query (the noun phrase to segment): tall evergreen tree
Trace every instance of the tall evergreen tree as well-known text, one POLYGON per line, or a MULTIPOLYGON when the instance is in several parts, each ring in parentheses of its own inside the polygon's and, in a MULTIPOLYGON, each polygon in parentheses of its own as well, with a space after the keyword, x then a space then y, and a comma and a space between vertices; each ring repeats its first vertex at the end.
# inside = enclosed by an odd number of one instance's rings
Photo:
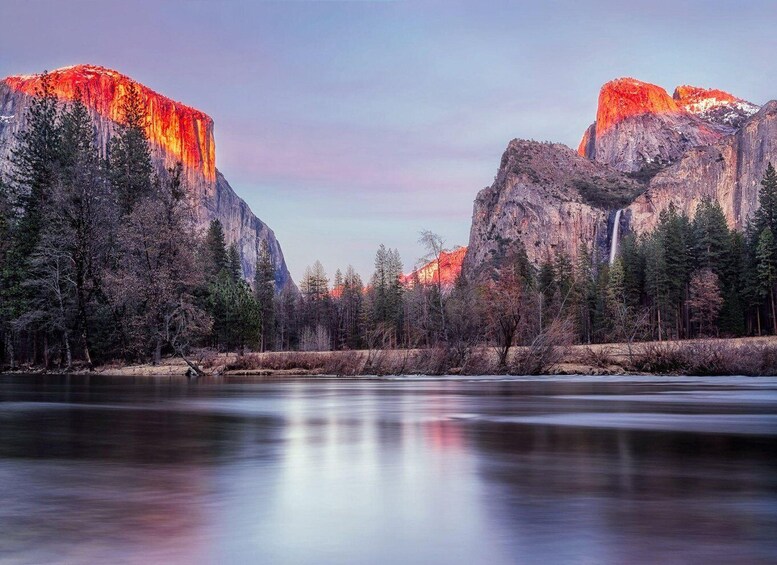
POLYGON ((254 281, 254 296, 257 306, 259 317, 260 349, 264 350, 272 347, 272 340, 274 325, 275 272, 267 241, 262 240, 257 259, 254 281))
POLYGON ((31 101, 25 117, 26 127, 17 134, 17 143, 11 154, 13 196, 20 216, 15 235, 17 259, 23 259, 31 254, 38 242, 42 228, 42 220, 46 205, 50 202, 51 194, 56 181, 60 163, 61 133, 59 125, 59 114, 58 101, 53 89, 49 75, 45 72, 41 78, 40 87, 31 101))
POLYGON ((655 234, 662 258, 660 267, 665 271, 658 274, 663 282, 665 293, 665 307, 663 320, 676 338, 682 338, 687 326, 687 316, 685 310, 685 300, 687 296, 687 290, 693 265, 691 251, 693 244, 690 222, 684 214, 678 213, 674 206, 670 205, 669 209, 661 213, 655 234))
POLYGON ((351 265, 348 265, 343 280, 343 285, 339 300, 339 312, 341 320, 340 326, 343 346, 353 350, 362 346, 363 296, 363 285, 362 280, 351 265))
POLYGON ((770 161, 761 181, 761 186, 759 190, 759 207, 754 214, 753 221, 753 229, 757 240, 764 229, 769 228, 773 234, 777 233, 777 172, 770 161))
POLYGON ((758 296, 764 301, 769 304, 773 328, 773 333, 777 334, 777 316, 775 312, 775 308, 774 287, 777 280, 777 263, 774 258, 774 252, 775 242, 772 231, 768 226, 761 231, 756 249, 758 296))
POLYGON ((725 259, 729 256, 731 249, 731 237, 722 208, 716 200, 704 199, 697 207, 691 227, 693 234, 693 252, 696 268, 711 268, 719 277, 723 274, 725 259))
POLYGON ((227 256, 227 268, 232 281, 235 283, 243 279, 243 273, 241 257, 236 245, 234 243, 229 246, 227 256))
MULTIPOLYGON (((14 322, 16 332, 23 329, 31 335, 37 335, 37 330, 45 331, 41 320, 33 314, 33 307, 38 305, 34 287, 27 284, 33 269, 33 258, 44 233, 46 215, 51 209, 51 201, 60 168, 61 131, 59 106, 48 73, 43 73, 41 84, 30 104, 25 115, 26 128, 17 133, 16 145, 11 154, 11 203, 17 220, 12 223, 11 242, 3 275, 5 291, 3 298, 5 312, 9 319, 14 322)), ((48 361, 46 348, 44 348, 44 361, 48 361)), ((32 339, 28 342, 35 346, 37 339, 32 339)), ((30 353, 35 357, 37 350, 30 353)))
POLYGON ((745 238, 741 232, 732 231, 730 235, 729 252, 721 259, 722 267, 719 277, 723 299, 723 303, 719 317, 720 331, 728 335, 743 335, 745 331, 745 308, 748 296, 747 287, 747 259, 745 238))
POLYGON ((228 267, 228 259, 226 242, 223 227, 219 219, 214 219, 210 223, 205 236, 203 247, 204 267, 206 278, 209 282, 214 282, 222 270, 228 267))
POLYGON ((119 204, 119 209, 123 215, 129 214, 137 202, 150 195, 153 189, 153 169, 146 130, 147 117, 145 105, 139 88, 131 82, 121 102, 122 122, 117 135, 110 140, 108 154, 110 177, 115 196, 119 204))
POLYGON ((0 364, 6 360, 12 367, 15 362, 13 340, 13 332, 10 324, 14 317, 14 310, 8 285, 10 281, 9 276, 12 267, 9 260, 9 254, 12 243, 12 212, 7 188, 0 176, 0 364))

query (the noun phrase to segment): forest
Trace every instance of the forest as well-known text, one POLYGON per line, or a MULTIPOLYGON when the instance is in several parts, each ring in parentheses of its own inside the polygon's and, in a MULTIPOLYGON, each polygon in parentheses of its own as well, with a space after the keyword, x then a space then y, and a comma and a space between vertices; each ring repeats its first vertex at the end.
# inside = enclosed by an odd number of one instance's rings
MULTIPOLYGON (((506 365, 510 348, 552 338, 558 342, 582 344, 777 334, 775 291, 777 280, 777 173, 770 163, 761 180, 758 209, 743 232, 729 229, 722 209, 715 200, 701 201, 691 218, 672 208, 662 214, 655 231, 639 236, 625 234, 613 264, 603 263, 584 242, 574 263, 560 250, 535 267, 518 241, 500 241, 499 251, 468 277, 461 275, 453 286, 402 281, 403 263, 397 250, 381 245, 376 252, 373 275, 365 282, 350 266, 329 276, 319 261, 307 268, 299 286, 276 289, 273 263, 266 245, 259 251, 254 280, 245 282, 237 247, 227 244, 223 226, 216 220, 201 231, 190 206, 180 164, 166 171, 155 170, 145 129, 146 112, 138 92, 130 88, 123 104, 123 121, 104 151, 97 147, 90 113, 79 99, 64 105, 54 95, 44 77, 42 88, 29 108, 7 171, 0 180, 0 364, 7 367, 90 368, 110 361, 158 363, 165 355, 177 355, 189 362, 193 351, 201 349, 223 352, 369 350, 443 348, 455 364, 462 364, 475 347, 486 345, 496 349, 500 366, 506 365)), ((440 236, 425 230, 418 240, 428 252, 423 261, 439 261, 446 245, 440 236)))

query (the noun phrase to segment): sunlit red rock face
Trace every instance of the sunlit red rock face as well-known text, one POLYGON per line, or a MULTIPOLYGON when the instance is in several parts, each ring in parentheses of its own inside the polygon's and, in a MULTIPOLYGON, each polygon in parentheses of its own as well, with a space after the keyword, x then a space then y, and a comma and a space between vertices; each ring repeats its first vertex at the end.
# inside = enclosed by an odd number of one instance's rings
POLYGON ((689 86, 678 87, 672 97, 660 86, 629 78, 621 78, 606 83, 600 91, 596 120, 585 132, 577 151, 580 155, 612 166, 624 172, 636 172, 653 167, 664 166, 674 162, 692 147, 711 145, 740 126, 744 119, 755 113, 758 107, 722 91, 689 86))
MULTIPOLYGON (((121 104, 130 84, 135 84, 146 104, 148 119, 146 129, 150 142, 152 159, 157 172, 161 173, 178 162, 182 162, 186 189, 199 223, 203 227, 213 219, 219 219, 224 227, 227 243, 236 245, 241 255, 244 274, 249 281, 253 278, 257 254, 263 241, 267 242, 276 272, 276 288, 293 285, 280 246, 272 230, 253 214, 249 206, 237 195, 216 166, 215 157, 214 125, 212 119, 203 112, 170 99, 118 72, 94 65, 79 65, 49 72, 54 93, 65 102, 73 100, 79 90, 93 118, 96 144, 104 151, 109 138, 115 134, 122 119, 121 104)), ((26 112, 41 83, 41 75, 10 76, 0 82, 0 175, 10 173, 9 157, 16 142, 16 134, 25 128, 26 112)))
POLYGON ((683 109, 718 128, 725 133, 730 133, 741 127, 745 120, 757 112, 760 107, 756 105, 718 89, 708 89, 687 85, 676 87, 673 97, 683 109))
MULTIPOLYGON (((49 72, 51 84, 56 95, 63 100, 73 100, 79 90, 86 106, 111 121, 120 123, 123 119, 121 104, 130 84, 135 84, 145 102, 148 113, 146 132, 150 141, 165 150, 176 161, 180 160, 184 166, 197 170, 209 181, 216 180, 215 149, 212 119, 205 113, 167 98, 115 71, 98 66, 88 65, 78 65, 49 72)), ((13 89, 33 96, 40 88, 42 75, 8 76, 4 82, 13 89)))
POLYGON ((676 87, 672 98, 687 108, 691 105, 706 104, 711 101, 718 103, 730 102, 737 102, 741 100, 730 94, 721 90, 715 89, 709 89, 688 85, 683 85, 676 87))
POLYGON ((440 254, 439 265, 436 259, 430 261, 415 271, 402 277, 401 282, 407 285, 415 284, 416 281, 423 285, 435 285, 439 283, 444 287, 452 287, 461 273, 463 261, 467 251, 467 247, 459 247, 449 252, 443 252, 440 254))
POLYGON ((656 115, 661 114, 676 114, 682 111, 674 99, 662 88, 656 85, 629 78, 621 78, 605 83, 600 92, 596 120, 597 134, 602 134, 621 122, 631 117, 646 114, 656 115))

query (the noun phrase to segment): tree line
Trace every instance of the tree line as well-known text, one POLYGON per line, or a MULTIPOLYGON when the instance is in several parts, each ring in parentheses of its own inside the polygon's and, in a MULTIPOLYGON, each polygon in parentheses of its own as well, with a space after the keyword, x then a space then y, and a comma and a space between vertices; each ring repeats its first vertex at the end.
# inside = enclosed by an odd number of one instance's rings
MULTIPOLYGON (((504 366, 510 346, 535 344, 550 338, 582 343, 777 334, 777 173, 769 164, 759 189, 759 207, 742 233, 728 228, 721 206, 714 200, 701 201, 692 219, 672 207, 661 213, 656 229, 641 236, 625 235, 612 266, 595 260, 594 250, 583 244, 575 264, 561 251, 533 266, 520 242, 501 239, 488 261, 468 277, 462 274, 450 289, 437 280, 402 282, 403 264, 398 251, 381 245, 376 252, 373 275, 365 282, 351 266, 330 278, 319 261, 307 268, 298 288, 288 287, 276 293, 273 261, 265 241, 259 250, 254 280, 245 282, 239 248, 227 244, 223 226, 215 219, 201 235, 189 202, 180 164, 168 170, 155 170, 145 129, 147 118, 141 95, 131 86, 121 104, 123 119, 103 152, 95 143, 95 124, 79 96, 66 105, 58 101, 45 75, 37 96, 31 102, 11 156, 11 168, 0 183, 0 359, 4 365, 89 366, 114 360, 159 362, 164 354, 180 355, 196 368, 189 357, 193 347, 224 351, 383 349, 446 347, 454 363, 463 362, 477 344, 495 346, 504 366)), ((428 230, 419 239, 428 252, 424 260, 440 263, 445 241, 428 230)))
POLYGON ((243 280, 238 249, 225 246, 220 224, 213 225, 205 238, 198 233, 195 213, 188 200, 180 163, 166 171, 154 168, 146 132, 147 114, 141 94, 131 84, 121 102, 122 121, 104 150, 96 145, 96 127, 78 92, 72 102, 63 105, 54 93, 47 75, 31 101, 10 156, 10 170, 0 182, 0 362, 12 368, 25 364, 68 368, 77 363, 90 366, 116 359, 159 361, 165 353, 186 357, 192 346, 215 344, 227 347, 243 346, 251 337, 243 320, 250 317, 252 330, 258 337, 265 331, 274 293, 274 274, 266 244, 259 255, 256 284, 251 290, 243 280), (242 334, 236 335, 233 326, 240 324, 242 334))
MULTIPOLYGON (((550 337, 570 343, 623 342, 777 334, 777 173, 770 163, 760 184, 759 207, 742 232, 729 228, 719 202, 709 199, 699 202, 692 219, 672 206, 660 214, 656 229, 639 237, 629 233, 622 238, 619 254, 611 265, 595 260, 592 247, 583 243, 575 263, 562 250, 550 255, 536 267, 531 263, 521 242, 500 239, 490 259, 468 278, 462 273, 452 288, 444 288, 438 275, 432 284, 400 284, 402 264, 397 252, 381 246, 376 254, 374 274, 365 286, 350 266, 344 276, 338 269, 331 282, 319 261, 307 269, 297 298, 281 297, 275 314, 283 320, 282 339, 274 345, 281 349, 324 350, 328 349, 446 347, 457 357, 464 357, 476 345, 489 344, 497 348, 502 363, 506 362, 509 348, 515 345, 532 345, 550 337)), ((439 261, 443 241, 433 233, 423 232, 420 242, 428 249, 426 260, 439 261)))

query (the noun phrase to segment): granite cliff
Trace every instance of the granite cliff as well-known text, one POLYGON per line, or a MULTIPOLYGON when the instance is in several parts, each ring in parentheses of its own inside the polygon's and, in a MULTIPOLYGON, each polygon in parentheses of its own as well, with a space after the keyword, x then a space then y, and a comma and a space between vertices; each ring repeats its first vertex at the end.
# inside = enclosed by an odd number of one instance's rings
POLYGON ((587 245, 596 261, 606 261, 612 250, 614 232, 616 239, 626 233, 643 233, 654 228, 661 212, 672 205, 692 217, 699 202, 706 197, 719 201, 731 228, 742 229, 757 206, 759 184, 768 162, 777 163, 777 100, 760 107, 720 90, 686 86, 677 86, 672 97, 658 86, 628 78, 611 81, 601 88, 596 122, 587 129, 576 153, 564 145, 512 140, 503 156, 493 184, 480 192, 475 200, 469 247, 464 263, 465 273, 475 274, 480 266, 508 251, 512 242, 521 240, 531 261, 537 264, 561 250, 576 260, 581 243, 587 245), (620 229, 613 229, 616 218, 620 229))
POLYGON ((512 140, 504 152, 494 183, 480 192, 475 201, 468 251, 464 261, 464 269, 468 276, 475 276, 479 267, 508 253, 516 240, 522 242, 531 261, 536 264, 553 257, 556 251, 562 251, 576 261, 582 244, 586 244, 599 260, 606 257, 614 211, 631 202, 644 188, 640 183, 614 168, 582 157, 565 145, 512 140))
POLYGON ((672 205, 692 216, 698 203, 705 198, 716 200, 720 203, 730 227, 741 230, 758 206, 758 192, 764 172, 769 162, 777 165, 777 101, 770 101, 755 114, 744 121, 739 129, 712 145, 691 148, 675 163, 657 174, 650 182, 647 190, 625 209, 625 216, 629 229, 637 233, 649 231, 656 225, 660 212, 672 205))
POLYGON ((757 106, 722 91, 688 86, 678 86, 672 97, 660 86, 629 78, 621 78, 606 83, 600 90, 596 120, 585 132, 577 151, 580 155, 626 172, 654 171, 679 159, 685 152, 694 147, 714 144, 740 127, 743 121, 758 110, 757 106))
MULTIPOLYGON (((293 284, 281 248, 272 230, 252 213, 250 208, 234 191, 216 167, 216 158, 213 120, 203 112, 170 99, 116 71, 93 65, 79 65, 48 72, 54 93, 64 102, 73 100, 79 92, 94 121, 96 142, 103 151, 121 119, 121 102, 130 84, 135 84, 148 109, 146 130, 155 167, 161 173, 178 162, 182 163, 186 186, 199 223, 203 227, 213 219, 219 219, 224 227, 227 242, 236 244, 240 252, 245 276, 250 280, 253 276, 257 254, 263 240, 268 243, 275 269, 276 289, 293 284)), ((31 100, 40 87, 41 75, 10 76, 0 82, 0 172, 7 173, 10 166, 8 158, 15 142, 16 133, 24 127, 25 114, 31 100)))

